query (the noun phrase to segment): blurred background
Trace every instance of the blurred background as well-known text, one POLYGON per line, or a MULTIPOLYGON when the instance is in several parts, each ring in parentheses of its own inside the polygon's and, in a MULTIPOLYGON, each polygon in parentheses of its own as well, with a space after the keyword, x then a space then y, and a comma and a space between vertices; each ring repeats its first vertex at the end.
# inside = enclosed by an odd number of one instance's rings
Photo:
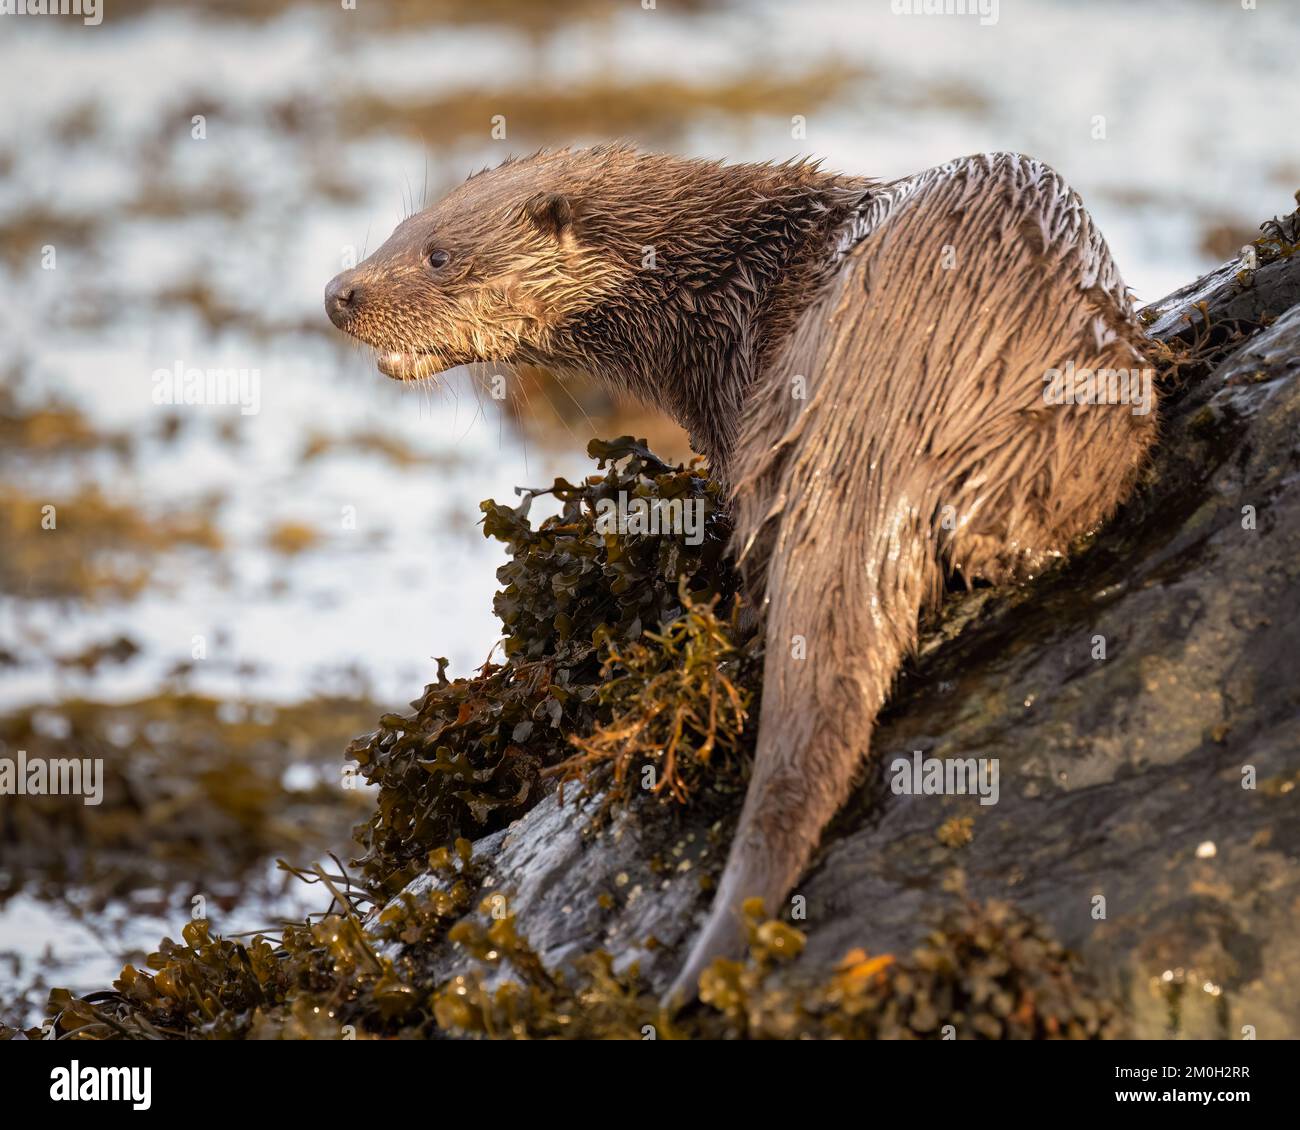
POLYGON ((0 756, 103 757, 105 803, 87 808, 76 798, 0 798, 0 1022, 30 1019, 51 985, 98 989, 201 907, 227 935, 299 912, 303 893, 272 861, 347 852, 349 829, 370 802, 339 783, 346 740, 417 696, 445 655, 458 676, 484 663, 498 634, 490 605, 502 549, 477 531, 478 501, 588 471, 587 439, 635 431, 671 457, 689 454, 675 427, 591 389, 538 382, 525 403, 500 405, 453 376, 435 389, 398 387, 328 325, 320 292, 336 271, 380 244, 398 220, 476 169, 542 146, 627 138, 648 147, 748 161, 816 154, 831 168, 889 179, 981 149, 1020 149, 1051 162, 1084 195, 1139 301, 1152 301, 1234 254, 1266 217, 1290 211, 1300 180, 1296 63, 1300 5, 1226 0, 1157 3, 1004 0, 990 27, 972 16, 895 15, 889 0, 657 0, 358 0, 353 11, 336 0, 107 1, 98 27, 71 17, 0 16, 0 658, 0 756), (261 409, 153 403, 153 372, 175 366, 259 370, 261 409))

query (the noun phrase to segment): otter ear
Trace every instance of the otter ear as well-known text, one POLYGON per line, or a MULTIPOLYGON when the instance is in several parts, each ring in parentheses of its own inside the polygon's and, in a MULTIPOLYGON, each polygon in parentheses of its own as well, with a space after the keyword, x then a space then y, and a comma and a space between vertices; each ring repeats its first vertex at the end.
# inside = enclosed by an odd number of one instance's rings
POLYGON ((522 214, 526 220, 544 233, 558 237, 573 225, 573 207, 569 197, 558 193, 540 192, 529 198, 522 207, 522 214))

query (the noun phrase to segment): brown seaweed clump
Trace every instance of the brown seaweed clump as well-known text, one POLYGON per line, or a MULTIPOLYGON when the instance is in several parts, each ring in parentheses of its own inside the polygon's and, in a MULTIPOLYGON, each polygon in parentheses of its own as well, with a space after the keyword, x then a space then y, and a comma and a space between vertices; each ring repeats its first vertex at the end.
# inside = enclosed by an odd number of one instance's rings
POLYGON ((948 908, 920 948, 903 958, 850 951, 827 979, 812 984, 799 980, 797 959, 804 946, 803 934, 785 922, 763 919, 759 899, 747 904, 749 953, 745 961, 716 960, 701 978, 700 1006, 678 1018, 667 1017, 638 978, 636 966, 618 974, 610 954, 600 951, 579 958, 572 983, 545 968, 508 917, 485 926, 470 917, 458 923, 449 936, 473 954, 479 969, 452 979, 434 995, 432 1006, 440 1029, 480 1038, 779 1039, 1093 1039, 1118 1037, 1122 1031, 1119 1013, 1082 975, 1074 958, 1032 918, 1006 903, 965 901, 948 908))
MULTIPOLYGON (((407 892, 381 911, 366 916, 357 905, 365 900, 345 872, 331 873, 319 867, 299 876, 328 888, 333 902, 320 919, 285 926, 278 944, 259 933, 249 941, 214 937, 206 920, 191 921, 183 929, 180 943, 167 937, 147 960, 147 971, 127 965, 111 990, 78 998, 60 988, 51 993, 45 1027, 25 1033, 30 1038, 113 1039, 348 1039, 383 1036, 428 1037, 434 1033, 432 1012, 424 1007, 435 986, 414 955, 442 940, 450 926, 470 910, 477 881, 471 866, 469 842, 460 840, 452 850, 442 849, 429 859, 434 885, 419 896, 407 892)), ((18 1033, 0 1026, 0 1040, 18 1033)))
POLYGON ((600 787, 609 803, 627 802, 634 784, 664 800, 683 804, 705 787, 715 789, 742 780, 748 757, 752 752, 745 729, 758 676, 754 653, 739 647, 738 604, 727 622, 716 614, 717 597, 703 605, 682 592, 682 614, 662 632, 647 631, 642 639, 610 652, 602 668, 601 703, 611 708, 613 719, 597 726, 590 736, 571 735, 569 740, 579 752, 545 773, 584 781, 589 792, 600 787))
POLYGON ((748 965, 717 960, 701 979, 701 998, 727 1017, 727 1035, 736 1038, 955 1039, 1092 1039, 1117 1037, 1121 1031, 1120 1011, 1091 985, 1074 959, 1037 919, 1004 902, 963 900, 947 909, 924 942, 906 957, 870 956, 860 950, 850 951, 827 981, 807 987, 774 980, 766 974, 776 960, 787 960, 802 947, 802 936, 784 923, 758 921, 759 905, 750 906, 750 953, 760 955, 748 965))
MULTIPOLYGON (((547 490, 526 492, 517 508, 484 501, 484 533, 507 544, 512 558, 497 571, 503 586, 493 603, 504 630, 504 662, 487 664, 471 679, 446 680, 440 660, 439 681, 428 687, 410 715, 384 714, 378 730, 353 742, 347 753, 379 791, 375 815, 357 830, 364 879, 383 894, 394 894, 422 870, 427 853, 460 837, 476 839, 517 819, 545 794, 544 772, 571 759, 570 735, 581 739, 610 724, 634 696, 636 674, 655 665, 655 655, 690 651, 699 673, 706 673, 705 654, 734 654, 709 601, 731 601, 736 583, 721 557, 728 531, 717 488, 698 467, 668 466, 630 436, 609 442, 593 441, 588 450, 604 471, 575 486, 560 478, 547 490), (704 505, 703 536, 695 546, 686 537, 605 532, 597 528, 597 506, 621 498, 688 499, 704 505), (534 498, 552 494, 562 505, 534 529, 527 518, 534 498), (610 688, 606 673, 625 661, 641 665, 610 688)), ((726 696, 723 738, 728 741, 739 732, 734 711, 739 693, 726 675, 715 679, 709 669, 707 694, 726 696)), ((699 718, 682 718, 683 734, 698 732, 699 718)), ((660 780, 681 779, 676 768, 660 780)), ((595 737, 604 749, 613 739, 595 737)))

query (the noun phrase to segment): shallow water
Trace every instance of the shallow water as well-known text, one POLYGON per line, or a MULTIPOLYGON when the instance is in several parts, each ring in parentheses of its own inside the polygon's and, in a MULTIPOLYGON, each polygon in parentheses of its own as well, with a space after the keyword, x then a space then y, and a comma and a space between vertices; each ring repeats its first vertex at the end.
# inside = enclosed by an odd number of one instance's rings
MULTIPOLYGON (((202 5, 109 3, 104 25, 90 29, 65 18, 6 17, 0 47, 0 239, 0 380, 15 418, 60 401, 80 416, 90 438, 41 446, 31 430, 0 453, 0 489, 23 502, 6 538, 76 537, 78 508, 92 487, 161 529, 168 515, 207 514, 219 543, 145 546, 138 586, 43 594, 43 575, 14 578, 0 595, 0 712, 42 702, 55 722, 69 697, 128 703, 172 686, 231 702, 298 702, 320 692, 366 696, 387 710, 416 697, 443 654, 461 676, 485 661, 498 633, 490 605, 502 549, 477 534, 477 501, 587 470, 585 440, 635 427, 575 389, 595 417, 589 424, 559 395, 531 428, 459 379, 437 389, 402 389, 378 376, 368 355, 339 342, 321 312, 321 289, 352 252, 375 247, 420 200, 508 153, 622 135, 652 146, 748 160, 816 153, 831 167, 892 178, 959 154, 995 148, 1026 150, 1051 162, 1084 194, 1137 296, 1152 301, 1234 252, 1264 217, 1287 210, 1300 180, 1294 66, 1300 8, 1286 5, 1005 3, 994 27, 966 17, 894 16, 886 2, 663 6, 563 4, 549 29, 527 5, 410 8, 362 4, 356 12, 274 3, 255 21, 202 5), (154 403, 154 372, 176 365, 258 371, 259 411, 154 403), (121 636, 139 649, 128 660, 85 668, 67 659, 121 636), (39 530, 39 505, 55 500, 65 516, 58 530, 39 530), (494 113, 507 115, 508 141, 488 137, 494 113), (193 137, 193 115, 205 116, 206 137, 193 137)), ((124 952, 155 936, 161 921, 141 917, 101 953, 70 925, 75 894, 44 904, 20 893, 0 911, 0 987, 24 983, 40 968, 74 989, 102 988, 124 952)), ((243 908, 243 924, 297 907, 270 897, 243 908)))

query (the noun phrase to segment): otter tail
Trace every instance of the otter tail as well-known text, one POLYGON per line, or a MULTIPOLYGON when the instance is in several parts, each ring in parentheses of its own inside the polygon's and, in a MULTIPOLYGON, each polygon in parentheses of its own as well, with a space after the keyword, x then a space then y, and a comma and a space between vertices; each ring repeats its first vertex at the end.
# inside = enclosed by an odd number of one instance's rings
MULTIPOLYGON (((695 996, 700 973, 718 956, 735 956, 743 941, 741 907, 748 898, 761 897, 766 914, 776 915, 813 855, 822 831, 845 800, 868 751, 872 727, 905 654, 914 644, 918 612, 930 593, 938 567, 900 542, 893 545, 905 558, 890 560, 887 546, 871 566, 853 555, 829 550, 825 539, 865 538, 864 531, 836 529, 853 510, 841 499, 820 498, 814 489, 788 517, 766 578, 768 601, 765 669, 757 754, 739 824, 709 917, 667 998, 680 1003, 695 996), (817 533, 817 524, 826 519, 832 500, 840 518, 817 533)), ((910 536, 903 540, 920 547, 926 539, 910 536)))
POLYGON ((696 995, 699 974, 718 956, 735 955, 743 942, 741 907, 749 898, 762 898, 766 913, 775 915, 808 863, 828 822, 845 800, 869 747, 872 727, 904 656, 915 646, 918 612, 942 587, 924 503, 933 493, 929 462, 894 450, 889 418, 913 412, 915 403, 897 391, 886 365, 862 355, 881 334, 866 321, 854 294, 863 288, 862 265, 843 271, 807 312, 755 396, 743 424, 732 497, 735 514, 734 548, 748 595, 765 623, 766 656, 756 758, 740 821, 709 917, 667 999, 680 1003, 696 995), (807 373, 807 400, 791 397, 789 373, 807 373), (848 379, 826 379, 836 369, 848 379))

